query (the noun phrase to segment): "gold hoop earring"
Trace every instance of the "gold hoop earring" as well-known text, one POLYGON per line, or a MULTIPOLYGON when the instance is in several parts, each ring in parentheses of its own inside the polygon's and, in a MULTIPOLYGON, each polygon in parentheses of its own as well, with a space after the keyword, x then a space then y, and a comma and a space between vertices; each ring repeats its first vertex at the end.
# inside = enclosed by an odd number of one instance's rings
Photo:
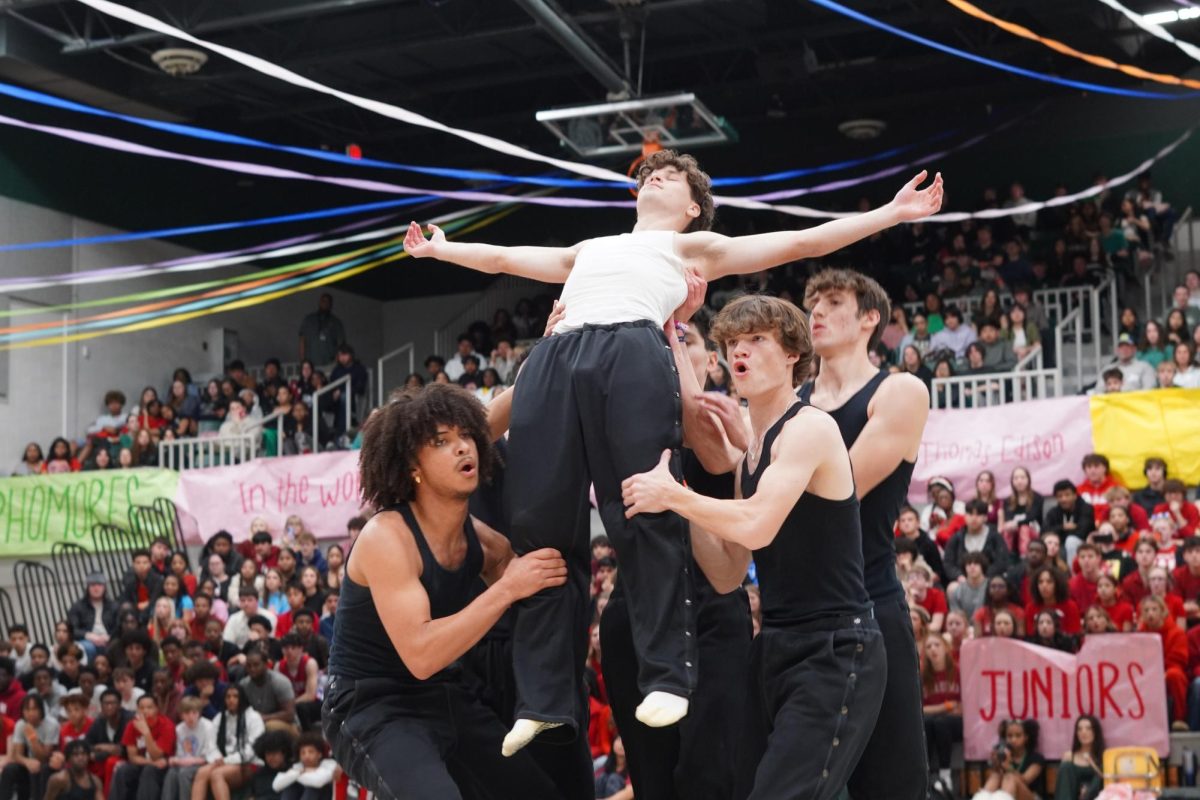
POLYGON ((421 477, 418 475, 413 475, 415 483, 419 485, 421 482, 421 477))

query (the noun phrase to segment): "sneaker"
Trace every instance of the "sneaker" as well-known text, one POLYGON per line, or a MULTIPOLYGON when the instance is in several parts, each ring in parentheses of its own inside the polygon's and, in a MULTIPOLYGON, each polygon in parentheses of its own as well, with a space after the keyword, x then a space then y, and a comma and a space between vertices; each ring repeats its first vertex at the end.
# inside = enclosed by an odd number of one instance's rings
POLYGON ((1171 732, 1189 732, 1190 728, 1187 722, 1180 720, 1176 720, 1171 725, 1171 732))

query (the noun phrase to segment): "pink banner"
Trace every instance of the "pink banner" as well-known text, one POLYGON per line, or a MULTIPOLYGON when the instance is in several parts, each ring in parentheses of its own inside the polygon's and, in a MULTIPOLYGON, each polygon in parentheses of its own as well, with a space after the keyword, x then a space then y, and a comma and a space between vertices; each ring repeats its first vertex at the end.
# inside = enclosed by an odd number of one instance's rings
POLYGON ((1082 714, 1099 718, 1107 746, 1133 745, 1154 747, 1160 756, 1167 756, 1170 747, 1165 684, 1160 637, 1152 634, 1108 634, 1088 637, 1077 656, 1011 639, 991 637, 964 642, 960 666, 963 692, 964 756, 967 760, 986 760, 999 740, 999 724, 1008 719, 1036 719, 1040 725, 1040 751, 1048 759, 1057 761, 1071 747, 1074 721, 1082 714))
POLYGON ((340 451, 302 456, 258 459, 241 465, 181 472, 176 498, 179 509, 194 518, 195 526, 185 525, 185 533, 205 540, 221 529, 227 530, 237 542, 248 539, 250 522, 256 516, 265 518, 273 535, 281 537, 288 515, 299 514, 308 529, 321 539, 341 539, 346 537, 346 522, 359 513, 361 505, 357 451, 340 451))
POLYGON ((979 409, 934 410, 930 412, 909 491, 910 502, 927 503, 926 486, 929 479, 936 476, 948 477, 954 484, 957 498, 965 500, 975 496, 974 481, 980 471, 989 470, 995 474, 999 496, 1008 497, 1009 479, 1013 467, 1022 466, 1030 471, 1035 490, 1049 496, 1055 481, 1065 478, 1077 482, 1082 480, 1081 459, 1094 448, 1088 397, 1080 396, 1002 405, 979 409))

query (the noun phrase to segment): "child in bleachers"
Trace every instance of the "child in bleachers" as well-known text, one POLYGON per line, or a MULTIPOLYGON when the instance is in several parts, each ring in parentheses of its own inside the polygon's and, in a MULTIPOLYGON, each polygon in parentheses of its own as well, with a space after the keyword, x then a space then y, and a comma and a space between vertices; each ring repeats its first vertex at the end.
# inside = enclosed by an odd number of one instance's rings
POLYGON ((176 751, 168 761, 169 767, 163 786, 163 800, 190 800, 193 780, 200 767, 206 764, 215 749, 215 728, 212 722, 201 715, 205 703, 197 697, 185 697, 180 702, 179 707, 181 720, 176 727, 176 751))
POLYGON ((282 800, 329 800, 332 796, 332 786, 337 765, 335 761, 327 757, 327 745, 319 733, 307 733, 300 736, 298 742, 298 761, 287 771, 276 775, 273 782, 273 789, 280 793, 282 800))

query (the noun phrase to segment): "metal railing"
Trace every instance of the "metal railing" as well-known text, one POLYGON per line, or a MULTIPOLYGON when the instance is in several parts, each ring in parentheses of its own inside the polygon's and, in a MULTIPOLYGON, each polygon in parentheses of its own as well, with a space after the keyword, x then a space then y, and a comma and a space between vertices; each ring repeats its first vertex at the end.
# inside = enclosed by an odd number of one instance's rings
MULTIPOLYGON (((266 428, 273 423, 276 429, 276 455, 282 455, 282 450, 284 438, 284 421, 288 414, 278 410, 265 417, 264 417, 251 427, 256 430, 261 430, 266 428)), ((298 398, 292 402, 301 402, 298 398)))
POLYGON ((378 359, 377 366, 378 379, 376 389, 377 393, 376 404, 381 407, 385 401, 385 363, 406 353, 408 354, 408 375, 415 372, 415 345, 412 341, 402 346, 385 354, 378 359))
POLYGON ((1145 319, 1157 319, 1153 302, 1155 277, 1158 284, 1158 313, 1164 313, 1172 304, 1171 292, 1176 284, 1180 283, 1179 274, 1186 269, 1196 269, 1196 262, 1200 255, 1196 252, 1193 229, 1194 217, 1193 209, 1189 205, 1178 219, 1171 238, 1171 248, 1174 254, 1174 260, 1170 262, 1160 248, 1154 248, 1154 263, 1142 276, 1145 311, 1145 319), (1186 232, 1187 246, 1183 247, 1183 237, 1186 232), (1184 253, 1188 254, 1184 264, 1184 253))
MULTIPOLYGON (((953 298, 943 298, 943 310, 950 305, 954 305, 961 311, 963 315, 968 317, 974 313, 982 303, 983 295, 964 295, 953 298)), ((910 316, 919 311, 924 312, 925 306, 923 301, 914 301, 903 304, 904 309, 910 316)), ((1012 298, 1010 294, 1005 293, 1000 295, 1001 303, 1011 301, 1012 298)))
POLYGON ((1061 368, 1065 361, 1065 353, 1063 346, 1065 336, 1072 335, 1074 339, 1075 351, 1076 390, 1082 389, 1083 383, 1083 309, 1081 305, 1058 322, 1054 329, 1055 343, 1055 357, 1061 373, 1061 368))
POLYGON ((159 467, 180 470, 232 465, 251 460, 258 455, 261 432, 257 427, 248 432, 234 435, 189 438, 159 442, 159 467))
POLYGON ((931 389, 931 409, 957 409, 993 407, 1006 404, 1062 396, 1061 372, 1056 368, 1048 369, 1044 368, 938 378, 933 379, 931 389))
POLYGON ((316 391, 312 397, 312 433, 313 451, 317 453, 320 449, 319 433, 321 420, 320 400, 321 396, 331 392, 339 387, 343 387, 342 396, 345 406, 345 417, 347 429, 349 427, 352 417, 352 396, 351 375, 347 374, 316 391))
POLYGON ((1035 345, 1027 354, 1016 363, 1012 369, 1013 372, 1024 371, 1032 371, 1044 369, 1043 358, 1043 349, 1041 345, 1035 345))

